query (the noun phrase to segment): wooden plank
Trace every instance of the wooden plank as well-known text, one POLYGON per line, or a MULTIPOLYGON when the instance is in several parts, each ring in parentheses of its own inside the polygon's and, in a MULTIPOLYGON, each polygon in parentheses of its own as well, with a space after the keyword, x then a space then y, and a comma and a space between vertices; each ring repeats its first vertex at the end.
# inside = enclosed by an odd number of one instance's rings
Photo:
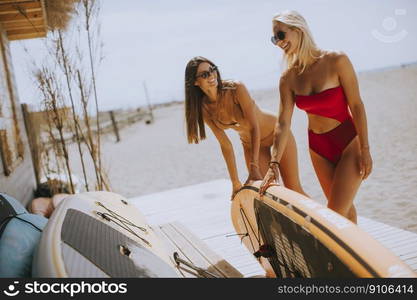
POLYGON ((371 235, 376 237, 379 239, 384 239, 384 238, 403 233, 405 233, 413 235, 413 233, 408 231, 403 230, 398 228, 392 227, 388 226, 390 227, 381 228, 379 231, 372 233, 371 234, 371 235))
POLYGON ((38 2, 41 0, 0 0, 0 5, 12 4, 16 3, 31 2, 38 2))
POLYGON ((209 246, 217 252, 221 254, 224 258, 238 270, 246 277, 246 272, 245 270, 247 266, 251 265, 251 271, 261 276, 265 276, 265 272, 253 255, 241 244, 239 237, 235 236, 228 237, 220 236, 220 237, 204 240, 209 246))
MULTIPOLYGON (((232 225, 229 220, 225 217, 217 216, 219 217, 211 217, 210 213, 207 214, 208 218, 204 217, 200 217, 193 212, 188 210, 188 214, 183 211, 178 213, 173 213, 170 211, 169 213, 154 215, 150 216, 145 214, 145 215, 151 224, 159 224, 169 222, 173 222, 179 220, 188 228, 193 228, 193 230, 201 240, 215 235, 224 234, 233 230, 232 225)), ((213 212, 217 211, 213 208, 213 212)))
POLYGON ((383 229, 379 224, 368 224, 370 225, 362 226, 364 225, 360 226, 359 226, 362 230, 370 234, 377 232, 383 229))
POLYGON ((358 224, 360 227, 365 226, 382 225, 384 225, 389 226, 384 223, 365 217, 361 216, 358 216, 358 224))
POLYGON ((360 216, 358 216, 358 225, 361 226, 365 224, 373 223, 377 222, 366 217, 360 216))
POLYGON ((381 244, 388 248, 395 248, 402 245, 409 244, 407 243, 412 244, 413 242, 417 242, 417 240, 415 241, 414 241, 408 236, 393 236, 389 239, 385 239, 384 241, 380 241, 378 240, 381 244))
POLYGON ((19 10, 21 10, 25 13, 42 11, 42 8, 40 2, 36 1, 37 2, 26 2, 16 3, 10 4, 12 3, 7 3, 5 4, 0 2, 0 15, 21 13, 20 12, 19 10))
POLYGON ((256 272, 250 272, 245 274, 245 278, 267 278, 263 275, 260 275, 256 272))
POLYGON ((45 31, 45 28, 43 24, 38 24, 38 25, 27 23, 20 23, 22 24, 10 26, 10 23, 7 27, 7 30, 5 27, 4 30, 5 30, 7 34, 18 34, 22 31, 26 30, 27 31, 32 30, 28 33, 43 31, 45 31))
POLYGON ((242 277, 242 275, 231 265, 222 257, 208 247, 208 245, 198 238, 191 232, 180 223, 178 222, 174 222, 169 224, 190 243, 208 262, 222 273, 226 277, 242 277))
POLYGON ((401 254, 399 255, 400 259, 401 259, 405 262, 406 262, 411 259, 417 258, 417 254, 415 251, 414 253, 410 253, 401 255, 401 254))
POLYGON ((415 253, 410 253, 408 254, 404 255, 400 255, 398 256, 402 259, 401 260, 408 264, 408 262, 410 259, 417 258, 417 254, 415 253))
POLYGON ((238 253, 235 254, 238 255, 244 254, 253 255, 246 248, 245 246, 241 244, 240 240, 228 240, 224 238, 223 239, 219 238, 215 238, 217 239, 204 240, 204 241, 210 248, 215 249, 223 255, 223 257, 226 252, 226 254, 230 252, 236 251, 236 249, 239 249, 238 253))
POLYGON ((395 228, 391 230, 389 229, 388 228, 386 232, 381 232, 377 234, 371 234, 371 236, 375 239, 379 241, 381 239, 387 240, 387 237, 389 241, 389 239, 399 233, 398 232, 395 228))
POLYGON ((372 235, 375 235, 380 233, 383 232, 389 231, 391 229, 390 227, 377 224, 373 224, 373 225, 365 227, 361 227, 362 230, 372 235))
POLYGON ((372 232, 368 232, 372 237, 376 239, 385 237, 386 236, 390 234, 394 234, 398 232, 398 229, 396 228, 390 227, 392 228, 385 228, 381 227, 381 228, 377 230, 372 232))
POLYGON ((373 230, 371 229, 377 228, 381 226, 381 223, 374 221, 371 220, 366 218, 358 218, 358 226, 364 230, 368 231, 369 230, 373 230))
POLYGON ((415 255, 417 256, 417 252, 416 249, 410 248, 406 249, 405 249, 400 252, 403 252, 398 255, 402 256, 415 255))
POLYGON ((417 235, 410 235, 412 236, 406 235, 400 235, 400 234, 397 236, 393 235, 388 239, 386 239, 382 241, 379 242, 387 247, 396 247, 396 246, 401 244, 405 244, 409 243, 411 245, 417 243, 417 235))
POLYGON ((381 244, 392 251, 396 253, 402 253, 409 250, 409 249, 413 249, 417 251, 417 241, 408 242, 407 240, 403 240, 398 242, 394 241, 392 243, 388 243, 386 242, 381 244))
POLYGON ((16 21, 11 23, 3 23, 2 25, 3 29, 7 31, 7 30, 23 28, 31 27, 35 26, 40 26, 45 27, 45 25, 43 19, 41 20, 34 20, 30 22, 29 21, 25 19, 25 20, 16 21))
POLYGON ((219 237, 224 237, 229 238, 226 236, 230 236, 231 237, 237 233, 235 232, 229 231, 227 232, 221 233, 217 233, 211 236, 206 236, 208 237, 203 238, 203 240, 215 239, 219 237))
MULTIPOLYGON (((405 249, 390 249, 390 251, 391 251, 396 255, 400 257, 402 255, 406 255, 410 253, 406 253, 404 252, 409 252, 409 250, 405 249)), ((415 252, 415 249, 412 250, 415 252)))
POLYGON ((405 239, 409 239, 410 241, 415 240, 417 240, 417 235, 410 232, 403 231, 397 230, 399 231, 395 231, 395 233, 385 234, 387 235, 379 237, 376 239, 382 243, 386 241, 396 240, 405 239))
POLYGON ((46 32, 40 32, 36 33, 21 34, 17 34, 9 36, 8 35, 8 39, 11 41, 18 40, 29 39, 45 37, 46 36, 46 32))
POLYGON ((36 33, 44 32, 44 29, 41 27, 28 27, 30 28, 19 29, 15 29, 9 30, 6 32, 8 36, 22 35, 36 33))
MULTIPOLYGON (((244 267, 248 265, 258 266, 261 268, 260 264, 254 259, 247 259, 252 257, 248 257, 248 255, 242 255, 240 256, 235 256, 229 260, 232 263, 240 268, 244 267)), ((261 273, 264 273, 262 270, 261 271, 261 273)), ((258 271, 260 271, 259 269, 258 271)))
POLYGON ((33 20, 38 20, 43 19, 43 16, 42 11, 38 11, 40 12, 30 12, 26 14, 26 16, 19 13, 14 14, 0 15, 0 22, 4 23, 8 23, 17 21, 28 20, 28 19, 32 21, 33 20))
POLYGON ((416 272, 416 268, 414 265, 417 254, 417 234, 400 229, 381 223, 373 222, 377 225, 373 227, 374 229, 370 232, 367 230, 370 235, 381 243, 385 247, 389 249, 403 261, 408 265, 416 272))
POLYGON ((393 251, 393 252, 398 250, 399 251, 404 252, 402 251, 407 251, 413 249, 417 251, 417 241, 414 242, 410 244, 405 244, 394 246, 386 247, 393 251))
MULTIPOLYGON (((250 263, 251 264, 247 264, 242 266, 241 265, 239 269, 244 276, 246 277, 246 274, 251 273, 258 273, 258 266, 256 264, 250 263)), ((265 276, 265 273, 261 274, 258 275, 265 276)))
POLYGON ((216 249, 216 251, 220 251, 227 254, 234 251, 239 251, 234 255, 239 255, 246 254, 252 257, 253 255, 247 248, 238 241, 234 241, 236 242, 226 242, 223 244, 217 242, 211 243, 212 242, 207 242, 207 243, 212 249, 216 249))
POLYGON ((412 270, 416 272, 417 272, 417 263, 413 263, 415 264, 409 265, 412 270))

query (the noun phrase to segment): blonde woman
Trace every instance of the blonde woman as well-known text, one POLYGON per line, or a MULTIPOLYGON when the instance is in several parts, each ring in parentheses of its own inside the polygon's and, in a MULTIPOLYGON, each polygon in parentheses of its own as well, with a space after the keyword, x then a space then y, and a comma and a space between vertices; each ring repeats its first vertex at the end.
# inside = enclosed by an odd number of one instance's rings
MULTIPOLYGON (((232 184, 232 199, 242 186, 238 176, 233 146, 225 132, 226 129, 234 129, 239 135, 243 146, 247 169, 249 174, 245 183, 254 180, 261 180, 266 174, 271 157, 271 147, 273 143, 274 130, 276 125, 276 116, 260 109, 250 96, 244 84, 236 81, 223 81, 216 65, 206 58, 198 56, 188 62, 185 72, 185 113, 188 143, 197 143, 206 138, 205 123, 209 126, 219 143, 229 174, 232 184)), ((288 133, 288 144, 282 151, 282 161, 280 169, 285 186, 304 194, 298 176, 297 153, 295 141, 291 133, 288 133)))
MULTIPOLYGON (((372 169, 372 160, 369 149, 366 114, 360 95, 356 75, 351 63, 346 54, 336 51, 328 51, 318 48, 315 43, 304 18, 298 13, 294 11, 287 11, 276 15, 273 19, 273 32, 272 43, 284 50, 284 57, 287 63, 287 68, 280 78, 279 87, 281 103, 278 121, 280 130, 276 135, 273 150, 272 161, 280 162, 289 137, 291 121, 294 105, 307 112, 308 120, 308 131, 310 154, 314 169, 328 202, 328 207, 356 223, 357 219, 356 212, 353 201, 361 182, 368 177, 372 169)), ((272 163, 265 177, 261 187, 261 192, 278 176, 279 171, 276 164, 272 163)))

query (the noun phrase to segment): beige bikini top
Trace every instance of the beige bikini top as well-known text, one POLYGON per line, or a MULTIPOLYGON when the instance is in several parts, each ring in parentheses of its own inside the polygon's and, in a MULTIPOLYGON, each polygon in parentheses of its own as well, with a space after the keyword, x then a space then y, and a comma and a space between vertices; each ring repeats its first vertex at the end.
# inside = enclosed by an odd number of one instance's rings
POLYGON ((236 90, 236 84, 231 81, 225 81, 222 90, 225 94, 229 89, 232 94, 232 101, 225 101, 225 97, 220 97, 216 104, 216 109, 214 114, 211 114, 206 105, 204 108, 210 118, 211 119, 223 127, 230 127, 234 126, 239 127, 243 119, 243 113, 237 99, 236 90), (231 121, 221 121, 227 118, 227 119, 231 118, 231 121), (222 118, 222 116, 226 116, 226 118, 222 118))

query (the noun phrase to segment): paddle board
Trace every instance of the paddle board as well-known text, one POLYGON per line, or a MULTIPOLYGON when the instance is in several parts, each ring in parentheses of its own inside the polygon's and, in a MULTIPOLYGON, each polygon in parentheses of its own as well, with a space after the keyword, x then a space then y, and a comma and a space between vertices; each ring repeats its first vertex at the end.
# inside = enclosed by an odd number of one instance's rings
POLYGON ((32 270, 33 277, 173 277, 178 277, 179 275, 172 257, 164 247, 163 243, 148 224, 145 218, 135 206, 131 205, 127 199, 117 194, 109 192, 87 192, 66 197, 56 208, 43 231, 39 245, 35 253, 32 270))
POLYGON ((277 277, 283 278, 306 277, 334 278, 381 277, 385 278, 400 277, 416 277, 417 275, 399 258, 355 224, 330 209, 311 199, 282 186, 271 186, 263 196, 259 195, 260 181, 248 186, 244 186, 234 198, 231 211, 233 224, 238 234, 242 236, 242 241, 249 251, 262 256, 261 264, 269 275, 273 274, 277 277))

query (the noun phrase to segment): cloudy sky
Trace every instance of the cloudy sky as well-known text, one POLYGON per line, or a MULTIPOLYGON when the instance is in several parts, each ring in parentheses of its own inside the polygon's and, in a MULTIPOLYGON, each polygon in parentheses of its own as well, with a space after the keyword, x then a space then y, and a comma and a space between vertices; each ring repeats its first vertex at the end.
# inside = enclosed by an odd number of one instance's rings
MULTIPOLYGON (((317 44, 322 48, 342 50, 348 54, 357 71, 369 70, 395 66, 406 63, 417 62, 417 0, 353 0, 349 1, 335 0, 213 0, 208 1, 194 0, 121 0, 117 1, 99 0, 102 6, 101 17, 105 59, 99 70, 98 84, 101 108, 135 107, 146 104, 143 83, 147 85, 151 100, 155 103, 183 99, 183 85, 185 65, 192 56, 202 55, 214 61, 219 67, 223 78, 232 78, 242 80, 250 90, 269 88, 276 86, 281 70, 281 52, 270 43, 272 15, 287 8, 297 10, 306 18, 317 44)), ((45 46, 41 39, 11 42, 13 60, 21 102, 37 103, 39 98, 28 71, 27 55, 23 50, 23 46, 28 48, 33 57, 42 57, 45 53, 45 46)))

